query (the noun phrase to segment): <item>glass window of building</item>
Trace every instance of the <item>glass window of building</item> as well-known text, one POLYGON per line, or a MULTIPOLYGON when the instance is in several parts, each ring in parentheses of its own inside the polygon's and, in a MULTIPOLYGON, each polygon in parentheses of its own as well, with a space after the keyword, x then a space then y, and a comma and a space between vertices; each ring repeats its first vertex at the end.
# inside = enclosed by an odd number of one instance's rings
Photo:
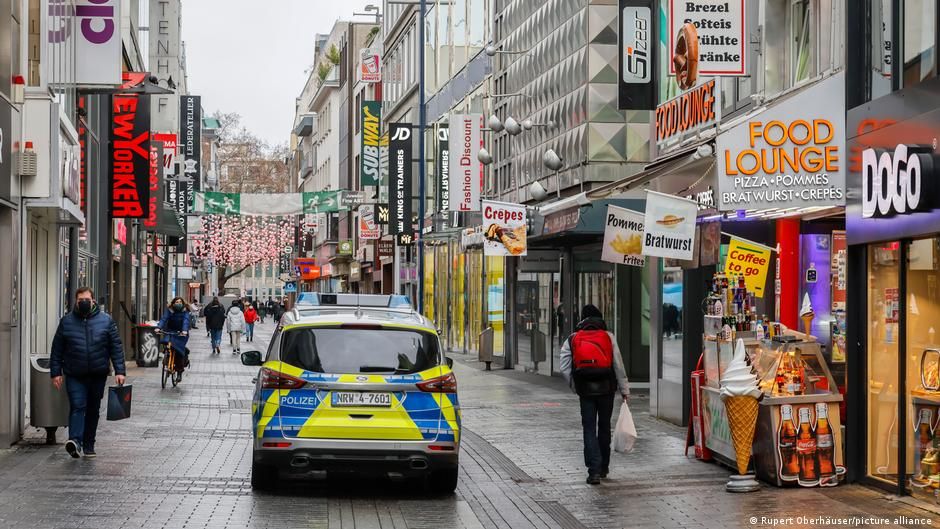
POLYGON ((453 44, 451 18, 451 14, 452 6, 449 4, 443 3, 438 5, 437 9, 438 15, 436 32, 437 36, 437 60, 436 69, 438 78, 441 85, 451 78, 451 66, 453 50, 453 44))
POLYGON ((868 399, 869 440, 868 445, 868 472, 871 477, 891 483, 898 483, 898 432, 897 428, 898 394, 898 327, 901 309, 899 273, 900 268, 899 241, 868 246, 868 319, 871 325, 868 331, 868 370, 869 376, 868 399))
POLYGON ((937 17, 937 0, 907 0, 900 3, 903 14, 903 42, 902 49, 903 57, 902 86, 909 86, 929 78, 935 77, 937 73, 937 33, 936 29, 937 17))

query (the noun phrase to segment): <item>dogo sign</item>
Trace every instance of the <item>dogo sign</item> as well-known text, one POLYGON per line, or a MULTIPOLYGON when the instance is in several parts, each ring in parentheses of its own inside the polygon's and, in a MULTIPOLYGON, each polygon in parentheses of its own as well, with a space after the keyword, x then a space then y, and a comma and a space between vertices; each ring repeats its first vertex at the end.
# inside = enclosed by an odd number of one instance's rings
POLYGON ((862 216, 866 218, 892 216, 930 209, 929 197, 930 193, 924 193, 924 187, 929 185, 923 176, 925 172, 931 175, 934 171, 934 162, 931 148, 898 144, 893 153, 886 151, 880 151, 870 148, 862 151, 862 216))

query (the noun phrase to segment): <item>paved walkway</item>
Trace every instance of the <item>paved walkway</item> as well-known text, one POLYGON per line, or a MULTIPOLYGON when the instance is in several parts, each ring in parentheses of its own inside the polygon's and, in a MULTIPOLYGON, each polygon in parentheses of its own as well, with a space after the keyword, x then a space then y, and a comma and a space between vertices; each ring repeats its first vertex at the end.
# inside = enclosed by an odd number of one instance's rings
MULTIPOLYGON (((465 429, 462 446, 461 474, 457 495, 431 498, 418 488, 384 483, 333 482, 295 485, 273 494, 255 494, 250 487, 250 398, 256 369, 243 367, 226 346, 220 357, 209 357, 205 332, 195 331, 191 343, 193 366, 179 388, 160 390, 158 369, 133 368, 129 377, 134 386, 133 419, 112 423, 101 421, 97 460, 71 460, 61 446, 42 446, 42 433, 34 430, 27 441, 10 450, 0 450, 0 528, 194 528, 261 527, 282 528, 557 528, 561 529, 771 527, 775 517, 782 527, 823 527, 828 525, 779 521, 789 516, 874 516, 894 519, 899 516, 940 524, 940 518, 858 485, 823 490, 766 488, 755 494, 733 495, 723 492, 728 470, 683 457, 684 430, 650 418, 643 410, 647 401, 638 395, 633 406, 641 439, 634 454, 613 456, 611 478, 598 488, 584 484, 577 401, 560 380, 510 371, 484 372, 460 356, 457 367, 465 429)), ((256 345, 263 350, 274 326, 270 322, 259 327, 256 345)), ((863 527, 920 526, 890 523, 857 525, 863 527)))

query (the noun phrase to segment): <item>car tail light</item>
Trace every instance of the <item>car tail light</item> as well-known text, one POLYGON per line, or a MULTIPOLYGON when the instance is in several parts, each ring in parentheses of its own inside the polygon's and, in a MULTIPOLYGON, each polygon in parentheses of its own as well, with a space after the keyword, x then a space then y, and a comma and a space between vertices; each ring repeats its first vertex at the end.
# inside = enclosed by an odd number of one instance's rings
POLYGON ((291 447, 292 443, 288 442, 265 442, 261 444, 265 448, 287 448, 291 447))
POLYGON ((428 380, 415 384, 422 391, 440 393, 456 393, 457 387, 457 380, 453 373, 449 373, 446 375, 428 380))
POLYGON ((261 368, 261 389, 285 389, 290 390, 302 388, 306 383, 304 380, 291 376, 266 368, 261 368))
POLYGON ((433 451, 454 451, 455 447, 448 445, 429 445, 428 448, 433 451))

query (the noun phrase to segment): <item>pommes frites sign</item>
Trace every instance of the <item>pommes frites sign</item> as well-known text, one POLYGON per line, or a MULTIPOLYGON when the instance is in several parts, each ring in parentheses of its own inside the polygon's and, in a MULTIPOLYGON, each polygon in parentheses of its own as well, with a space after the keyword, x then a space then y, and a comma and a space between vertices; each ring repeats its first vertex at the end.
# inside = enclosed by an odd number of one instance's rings
POLYGON ((640 213, 608 204, 605 220, 604 238, 601 258, 604 262, 640 267, 645 266, 645 257, 641 255, 643 243, 644 221, 644 215, 640 213))

